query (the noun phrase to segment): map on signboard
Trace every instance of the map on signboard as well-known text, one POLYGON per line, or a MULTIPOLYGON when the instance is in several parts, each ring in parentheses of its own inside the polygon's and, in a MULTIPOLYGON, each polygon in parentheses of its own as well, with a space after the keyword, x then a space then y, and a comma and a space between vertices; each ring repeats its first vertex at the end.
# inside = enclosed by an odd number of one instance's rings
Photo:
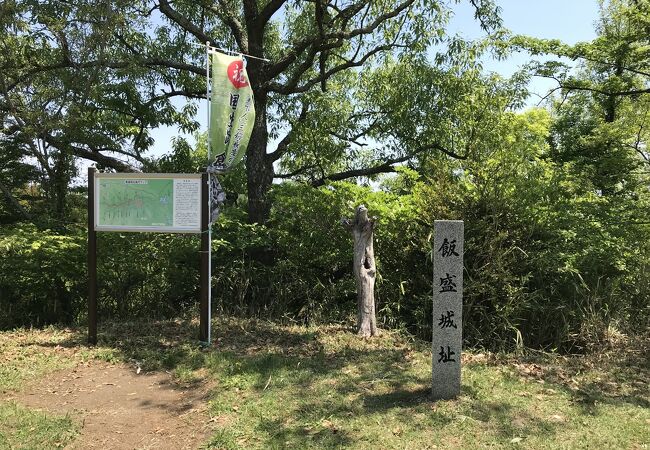
POLYGON ((99 223, 108 226, 112 225, 125 226, 173 226, 173 179, 118 179, 104 178, 99 181, 99 223))
POLYGON ((201 224, 201 175, 191 174, 142 174, 138 176, 131 174, 97 174, 95 178, 95 229, 101 231, 149 231, 172 232, 199 232, 201 224))

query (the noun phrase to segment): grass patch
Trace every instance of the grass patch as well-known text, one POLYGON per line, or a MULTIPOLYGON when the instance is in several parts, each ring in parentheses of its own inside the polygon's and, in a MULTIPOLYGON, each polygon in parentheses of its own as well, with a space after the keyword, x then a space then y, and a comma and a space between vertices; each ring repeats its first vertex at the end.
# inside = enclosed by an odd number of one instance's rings
POLYGON ((21 387, 23 382, 34 380, 49 372, 70 367, 76 363, 73 356, 79 353, 78 348, 71 348, 70 343, 79 338, 79 333, 75 330, 52 327, 39 330, 18 329, 13 331, 0 333, 0 355, 2 363, 0 367, 0 391, 15 390, 21 387))
MULTIPOLYGON (((197 344, 198 328, 195 322, 177 321, 102 324, 97 348, 85 347, 85 329, 26 333, 22 350, 30 357, 9 359, 20 381, 63 364, 56 352, 63 352, 70 360, 124 362, 145 371, 167 370, 181 383, 207 382, 213 387, 208 409, 215 431, 206 445, 210 448, 464 448, 485 447, 508 448, 647 448, 650 443, 650 414, 648 338, 622 342, 591 356, 564 357, 539 354, 518 357, 472 352, 464 353, 462 396, 455 400, 434 402, 430 399, 431 351, 428 345, 398 333, 386 332, 379 339, 361 340, 347 328, 339 326, 310 327, 282 326, 266 322, 223 318, 213 323, 215 346, 206 349, 197 344), (34 347, 46 355, 40 363, 34 347), (23 367, 35 362, 39 370, 23 367)), ((11 355, 20 353, 14 345, 8 348, 11 355)), ((6 342, 8 333, 0 334, 0 342, 6 342)))
MULTIPOLYGON (((465 365, 462 394, 457 400, 433 402, 429 397, 431 353, 427 345, 414 343, 396 333, 385 333, 379 340, 361 340, 347 330, 339 327, 325 327, 318 329, 280 328, 265 324, 258 339, 234 343, 232 337, 222 336, 222 351, 205 362, 217 383, 209 409, 219 427, 210 444, 214 448, 368 448, 474 448, 479 447, 518 448, 642 448, 650 442, 650 416, 648 392, 633 387, 647 386, 648 366, 636 366, 637 360, 613 362, 599 370, 597 378, 610 385, 610 392, 598 391, 592 383, 593 372, 578 373, 581 364, 569 358, 532 362, 524 360, 469 354, 465 365), (569 374, 570 366, 577 371, 569 374)), ((249 327, 254 330, 260 330, 260 323, 249 327)))
POLYGON ((58 417, 26 409, 10 401, 10 403, 0 403, 0 448, 19 449, 32 449, 63 448, 67 444, 72 441, 77 433, 77 428, 69 417, 58 417))

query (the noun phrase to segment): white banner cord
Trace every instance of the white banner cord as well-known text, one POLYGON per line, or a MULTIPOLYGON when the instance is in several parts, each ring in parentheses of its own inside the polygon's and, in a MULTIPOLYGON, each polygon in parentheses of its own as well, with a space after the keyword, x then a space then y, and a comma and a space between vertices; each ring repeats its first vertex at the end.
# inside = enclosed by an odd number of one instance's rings
POLYGON ((232 50, 216 47, 210 46, 209 41, 204 44, 197 44, 193 42, 190 42, 191 45, 203 48, 207 48, 207 53, 225 53, 231 55, 243 56, 243 57, 255 59, 267 62, 270 62, 270 60, 266 58, 259 57, 247 54, 232 50))

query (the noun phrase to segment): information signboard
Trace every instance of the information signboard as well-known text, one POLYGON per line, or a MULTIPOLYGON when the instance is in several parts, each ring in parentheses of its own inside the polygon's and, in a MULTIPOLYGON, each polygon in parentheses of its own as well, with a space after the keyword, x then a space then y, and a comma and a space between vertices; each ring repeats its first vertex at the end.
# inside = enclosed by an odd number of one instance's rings
POLYGON ((94 197, 95 231, 113 231, 201 233, 201 207, 202 203, 201 174, 192 174, 96 173, 94 179, 95 184, 94 197))

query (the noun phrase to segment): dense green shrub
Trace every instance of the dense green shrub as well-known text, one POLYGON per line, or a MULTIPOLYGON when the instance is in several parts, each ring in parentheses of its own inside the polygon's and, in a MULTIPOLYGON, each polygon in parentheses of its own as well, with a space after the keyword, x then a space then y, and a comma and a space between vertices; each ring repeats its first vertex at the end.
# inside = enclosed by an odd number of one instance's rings
MULTIPOLYGON (((286 183, 273 187, 274 205, 269 226, 248 225, 243 222, 245 218, 235 209, 227 210, 215 228, 213 263, 216 286, 213 294, 219 302, 218 307, 225 312, 255 314, 274 317, 287 316, 300 321, 325 320, 342 320, 355 313, 356 293, 352 270, 352 237, 341 224, 341 218, 354 215, 355 206, 364 203, 378 219, 375 244, 378 257, 379 281, 377 285, 377 299, 380 307, 393 307, 392 303, 382 300, 393 297, 394 284, 383 279, 383 273, 396 273, 407 283, 401 259, 405 253, 398 249, 403 240, 394 238, 397 233, 406 236, 401 218, 409 219, 401 213, 410 207, 404 204, 406 197, 375 191, 349 183, 337 183, 318 189, 309 188, 299 184, 286 183), (249 257, 253 252, 266 252, 267 260, 249 257)), ((385 318, 396 324, 392 314, 385 318)))
MULTIPOLYGON (((38 229, 30 224, 3 228, 0 237, 0 328, 24 325, 41 325, 54 322, 70 322, 84 319, 87 309, 87 237, 84 229, 70 229, 65 232, 38 229)), ((183 235, 98 233, 98 277, 99 299, 98 307, 101 318, 116 317, 169 317, 180 313, 198 298, 198 237, 183 235)))
MULTIPOLYGON (((402 327, 425 339, 430 336, 432 287, 431 242, 434 219, 465 219, 465 337, 466 345, 508 349, 521 344, 545 348, 574 349, 600 341, 612 326, 628 329, 647 327, 650 299, 648 229, 646 225, 630 226, 625 219, 625 205, 591 194, 574 175, 551 163, 506 153, 493 153, 488 161, 460 172, 443 160, 427 162, 427 177, 405 167, 378 189, 340 182, 316 189, 288 182, 274 187, 272 219, 267 226, 248 224, 241 206, 228 206, 213 230, 213 309, 216 314, 234 314, 305 322, 344 321, 355 315, 356 293, 351 267, 352 239, 339 220, 353 215, 355 206, 364 203, 378 220, 375 235, 378 274, 376 293, 379 321, 387 327, 402 327)), ((199 239, 192 235, 98 233, 99 318, 170 317, 187 311, 198 314, 199 239)), ((86 305, 86 233, 80 228, 63 234, 30 226, 13 226, 0 233, 0 327, 85 319, 86 305)))
POLYGON ((71 321, 81 309, 85 285, 85 237, 79 230, 65 236, 50 230, 40 230, 31 225, 19 225, 12 227, 3 227, 0 231, 0 329, 21 325, 40 325, 57 321, 71 321))
POLYGON ((199 294, 199 238, 194 235, 179 235, 156 233, 107 233, 98 233, 98 306, 100 317, 170 317, 181 313, 188 307, 197 301, 199 294))
POLYGON ((648 305, 650 301, 647 243, 650 237, 649 225, 639 218, 647 215, 647 191, 628 196, 602 196, 570 164, 554 162, 546 158, 549 117, 545 111, 532 111, 526 114, 512 116, 509 130, 503 134, 511 139, 452 171, 444 165, 449 162, 432 162, 427 173, 432 174, 417 184, 414 194, 421 210, 432 218, 464 219, 465 223, 465 257, 464 336, 467 343, 492 348, 509 348, 519 345, 566 350, 576 350, 601 342, 612 327, 630 330, 634 324, 642 328, 648 324, 648 305))

